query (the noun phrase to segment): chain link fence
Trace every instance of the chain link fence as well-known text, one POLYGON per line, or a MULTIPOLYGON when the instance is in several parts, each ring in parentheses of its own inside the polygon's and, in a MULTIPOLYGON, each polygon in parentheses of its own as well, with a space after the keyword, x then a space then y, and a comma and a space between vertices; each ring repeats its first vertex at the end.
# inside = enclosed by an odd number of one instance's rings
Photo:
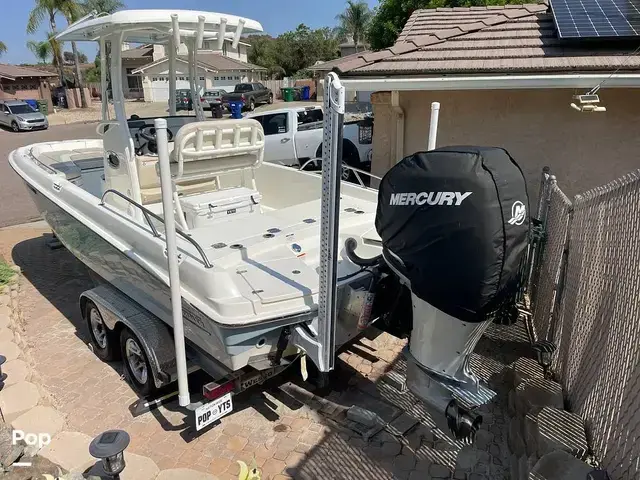
POLYGON ((640 170, 578 196, 571 202, 558 187, 553 176, 546 176, 545 196, 541 196, 541 210, 546 234, 536 257, 531 280, 533 323, 538 339, 551 340, 558 346, 553 363, 554 371, 565 389, 571 410, 584 418, 591 446, 613 480, 640 479, 640 170))

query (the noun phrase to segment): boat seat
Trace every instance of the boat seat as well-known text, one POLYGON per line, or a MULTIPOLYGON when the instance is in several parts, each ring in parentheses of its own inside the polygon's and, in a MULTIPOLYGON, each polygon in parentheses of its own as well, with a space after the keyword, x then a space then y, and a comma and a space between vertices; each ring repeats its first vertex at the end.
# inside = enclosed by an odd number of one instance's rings
MULTIPOLYGON (((136 156, 138 176, 140 186, 141 198, 143 205, 156 203, 161 201, 161 193, 159 171, 157 165, 157 157, 145 156, 136 156)), ((195 180, 187 180, 176 182, 176 188, 179 195, 189 195, 213 191, 218 188, 218 183, 216 177, 211 179, 195 180)))
MULTIPOLYGON (((218 175, 232 171, 257 168, 262 163, 264 143, 264 135, 261 124, 254 120, 243 119, 241 120, 220 120, 189 123, 181 127, 174 139, 169 145, 172 176, 178 195, 193 195, 217 190, 219 186, 218 175)), ((161 189, 157 157, 142 155, 136 158, 142 205, 161 202, 161 189)))
POLYGON ((224 173, 258 168, 262 163, 264 151, 264 132, 261 124, 253 119, 231 119, 189 123, 180 128, 174 139, 174 147, 170 154, 172 174, 177 184, 183 181, 210 179, 224 173))

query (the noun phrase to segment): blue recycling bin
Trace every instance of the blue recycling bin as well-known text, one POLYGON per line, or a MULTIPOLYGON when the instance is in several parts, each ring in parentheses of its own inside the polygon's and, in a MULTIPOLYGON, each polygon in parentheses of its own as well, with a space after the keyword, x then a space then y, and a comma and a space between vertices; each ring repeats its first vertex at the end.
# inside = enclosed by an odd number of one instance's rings
POLYGON ((303 86, 301 92, 301 100, 309 100, 310 98, 310 87, 308 86, 303 86))
POLYGON ((231 118, 236 119, 241 119, 242 117, 242 109, 244 105, 244 102, 240 101, 241 102, 230 102, 231 118))
POLYGON ((32 107, 33 109, 37 111, 38 109, 38 104, 37 100, 33 99, 28 99, 23 101, 32 107))

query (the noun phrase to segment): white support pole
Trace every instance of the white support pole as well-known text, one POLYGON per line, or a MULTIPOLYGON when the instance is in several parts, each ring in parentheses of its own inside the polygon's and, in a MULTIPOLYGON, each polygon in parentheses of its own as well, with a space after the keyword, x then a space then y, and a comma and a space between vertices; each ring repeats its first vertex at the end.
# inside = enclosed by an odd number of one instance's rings
POLYGON ((188 51, 189 76, 191 96, 195 115, 198 121, 204 121, 204 114, 201 102, 201 98, 197 86, 198 79, 197 50, 195 38, 190 38, 186 40, 188 51))
POLYGON ((179 271, 179 263, 177 245, 176 225, 173 205, 172 186, 167 131, 167 123, 166 119, 159 118, 154 120, 157 141, 158 161, 160 172, 160 177, 167 253, 172 311, 173 327, 179 395, 179 406, 186 407, 191 403, 188 385, 182 305, 179 271))
POLYGON ((227 18, 222 17, 220 21, 220 25, 218 34, 217 43, 217 50, 218 50, 222 51, 224 43, 227 23, 227 18))
POLYGON ((175 43, 175 38, 170 38, 168 46, 168 56, 169 92, 169 116, 176 116, 176 56, 179 45, 175 43))
POLYGON ((232 44, 232 49, 237 49, 242 33, 245 23, 246 23, 244 19, 239 19, 238 22, 234 36, 232 44))
POLYGON ((204 32, 205 24, 205 17, 199 14, 198 19, 198 25, 196 33, 196 50, 204 48, 203 47, 204 32))
POLYGON ((107 72, 107 61, 106 42, 104 37, 101 37, 100 42, 100 55, 101 77, 101 88, 102 104, 101 102, 102 120, 107 122, 109 119, 109 112, 108 108, 109 100, 108 95, 107 72))
POLYGON ((437 131, 439 115, 440 106, 440 102, 432 102, 431 107, 431 115, 429 132, 428 145, 427 150, 434 150, 436 147, 437 131))

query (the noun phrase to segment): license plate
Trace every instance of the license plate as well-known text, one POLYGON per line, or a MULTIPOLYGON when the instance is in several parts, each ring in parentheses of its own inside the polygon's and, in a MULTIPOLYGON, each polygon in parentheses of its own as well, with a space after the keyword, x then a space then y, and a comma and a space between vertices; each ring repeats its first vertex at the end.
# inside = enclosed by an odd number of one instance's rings
POLYGON ((233 411, 232 397, 231 393, 227 393, 227 394, 211 402, 201 406, 195 410, 196 430, 198 431, 214 422, 229 413, 233 411))

